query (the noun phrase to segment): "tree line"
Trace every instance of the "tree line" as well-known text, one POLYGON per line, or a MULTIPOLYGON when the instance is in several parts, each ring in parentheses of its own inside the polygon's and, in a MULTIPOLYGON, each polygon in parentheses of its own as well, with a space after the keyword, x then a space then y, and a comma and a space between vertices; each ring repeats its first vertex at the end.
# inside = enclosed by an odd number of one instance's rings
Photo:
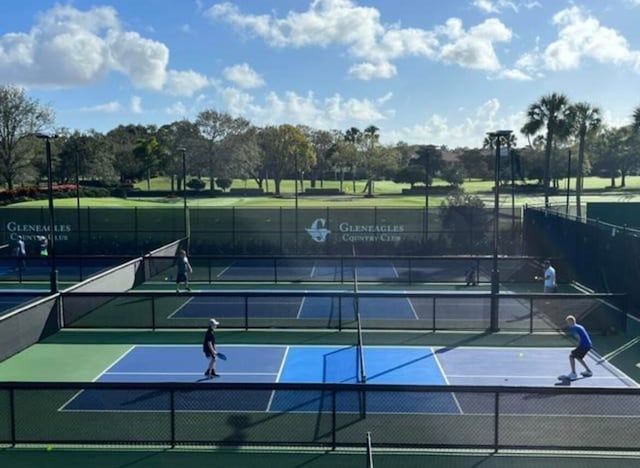
MULTIPOLYGON (((182 190, 182 156, 184 152, 188 176, 199 182, 197 189, 208 183, 210 190, 229 187, 233 179, 253 179, 259 188, 281 194, 281 181, 298 177, 302 187, 307 180, 311 187, 321 186, 327 177, 339 180, 341 190, 350 183, 354 192, 356 179, 366 179, 365 192, 373 196, 376 180, 386 179, 413 185, 432 184, 435 177, 457 187, 469 179, 492 179, 494 172, 493 142, 487 139, 476 148, 449 148, 445 146, 380 143, 380 129, 372 125, 363 129, 325 130, 299 125, 256 126, 246 119, 212 109, 202 110, 194 120, 178 120, 162 126, 127 124, 120 125, 105 133, 56 128, 54 110, 27 95, 24 89, 12 86, 0 86, 0 177, 7 190, 22 185, 38 184, 46 178, 47 168, 42 142, 32 136, 37 132, 54 129, 60 137, 52 141, 55 183, 73 183, 77 172, 82 180, 122 186, 146 180, 148 188, 152 177, 163 175, 171 179, 171 190, 182 190)), ((640 105, 634 110, 631 125, 616 128, 603 125, 601 108, 586 102, 573 103, 564 94, 550 93, 528 106, 526 123, 520 130, 527 142, 520 146, 513 135, 509 142, 512 149, 513 171, 520 181, 535 181, 545 193, 545 201, 567 174, 568 164, 572 166, 571 177, 577 177, 576 196, 581 197, 583 176, 591 174, 609 178, 614 187, 619 176, 624 188, 626 176, 640 170, 640 105)), ((505 164, 500 177, 509 181, 511 168, 505 164)))

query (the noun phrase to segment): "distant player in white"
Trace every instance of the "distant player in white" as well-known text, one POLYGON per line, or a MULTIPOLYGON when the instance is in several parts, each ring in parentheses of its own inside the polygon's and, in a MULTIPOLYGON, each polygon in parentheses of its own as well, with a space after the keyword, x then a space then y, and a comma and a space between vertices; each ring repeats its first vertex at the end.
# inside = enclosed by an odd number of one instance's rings
POLYGON ((544 263, 544 293, 553 293, 557 291, 556 272, 548 259, 544 263))

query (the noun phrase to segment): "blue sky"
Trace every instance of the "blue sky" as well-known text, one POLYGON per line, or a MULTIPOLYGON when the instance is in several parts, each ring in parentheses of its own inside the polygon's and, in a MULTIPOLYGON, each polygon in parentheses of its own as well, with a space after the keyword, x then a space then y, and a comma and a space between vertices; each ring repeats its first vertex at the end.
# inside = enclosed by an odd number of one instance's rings
POLYGON ((200 110, 211 108, 243 116, 260 126, 285 122, 329 129, 362 128, 372 124, 380 128, 383 141, 443 144, 451 147, 480 145, 485 131, 521 127, 527 105, 545 93, 562 91, 575 101, 585 100, 602 107, 606 122, 616 126, 628 123, 633 107, 640 105, 640 0, 577 1, 549 0, 280 0, 276 2, 241 0, 222 2, 206 0, 76 0, 71 2, 3 0, 0 27, 0 82, 25 86, 30 94, 55 108, 57 126, 105 131, 121 123, 164 124, 184 117, 194 118, 200 110))

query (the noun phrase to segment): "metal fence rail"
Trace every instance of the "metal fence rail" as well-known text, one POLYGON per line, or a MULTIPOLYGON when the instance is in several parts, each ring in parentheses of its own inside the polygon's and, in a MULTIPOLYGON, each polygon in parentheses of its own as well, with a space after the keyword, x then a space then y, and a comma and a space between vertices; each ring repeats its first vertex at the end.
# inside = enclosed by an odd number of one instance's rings
MULTIPOLYGON (((284 283, 297 282, 320 283, 352 283, 357 269, 359 283, 383 282, 396 283, 431 283, 454 282, 465 284, 470 271, 476 283, 487 283, 491 281, 492 256, 486 255, 430 256, 373 255, 289 255, 285 256, 271 255, 216 256, 192 255, 188 257, 194 270, 190 278, 191 282, 218 283, 249 282, 284 283)), ((498 258, 502 283, 524 283, 534 281, 534 276, 541 276, 543 256, 502 256, 498 258)), ((146 258, 144 262, 157 262, 166 266, 150 277, 152 281, 166 281, 173 278, 174 272, 171 268, 175 261, 175 257, 157 256, 146 258)), ((558 268, 558 282, 567 283, 573 279, 566 274, 566 269, 558 268)), ((554 264, 561 264, 561 258, 553 259, 554 264)))
MULTIPOLYGON (((381 291, 325 290, 210 290, 175 293, 167 291, 132 291, 119 293, 99 292, 62 292, 63 322, 66 328, 132 328, 151 329, 174 328, 201 328, 211 316, 218 318, 224 327, 249 329, 268 328, 316 328, 355 329, 357 325, 353 304, 357 298, 363 327, 370 329, 398 329, 487 331, 491 325, 490 292, 381 291)), ((498 322, 501 329, 513 331, 556 331, 566 328, 565 317, 571 313, 592 332, 606 334, 624 333, 626 329, 625 294, 527 293, 501 293, 498 297, 498 322)))
POLYGON ((640 388, 414 386, 347 384, 226 383, 204 384, 196 383, 36 382, 2 382, 0 386, 0 444, 120 444, 133 445, 148 444, 172 446, 200 444, 213 445, 252 445, 256 444, 337 447, 345 446, 362 447, 362 433, 375 432, 377 447, 442 447, 500 449, 540 449, 630 451, 640 449, 637 435, 640 431, 640 388), (358 395, 366 393, 366 411, 357 411, 358 395))

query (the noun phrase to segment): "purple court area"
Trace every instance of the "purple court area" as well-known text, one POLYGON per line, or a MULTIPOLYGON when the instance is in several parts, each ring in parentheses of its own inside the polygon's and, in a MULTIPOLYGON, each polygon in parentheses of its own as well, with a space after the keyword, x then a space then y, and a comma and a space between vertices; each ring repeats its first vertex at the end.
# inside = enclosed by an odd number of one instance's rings
MULTIPOLYGON (((95 379, 99 382, 200 382, 203 390, 176 391, 174 404, 177 411, 323 412, 332 410, 331 392, 288 390, 215 390, 216 383, 275 382, 302 383, 358 383, 360 373, 357 348, 352 346, 221 345, 217 347, 228 359, 218 361, 217 368, 222 377, 211 379, 202 375, 207 363, 199 345, 138 345, 132 347, 95 379)), ((568 373, 568 348, 405 347, 391 346, 365 346, 363 352, 367 384, 415 385, 524 386, 553 386, 559 384, 558 375, 568 373)), ((366 392, 366 413, 462 414, 490 414, 493 410, 491 395, 474 393, 471 386, 469 392, 409 392, 400 397, 394 392, 366 392)), ((168 411, 170 403, 168 391, 95 389, 79 392, 60 409, 66 411, 168 411)), ((503 414, 536 414, 565 415, 568 395, 544 396, 548 401, 542 407, 537 397, 523 393, 506 399, 503 414)), ((593 377, 576 380, 572 385, 586 387, 636 387, 636 383, 615 367, 591 352, 586 360, 594 372, 593 377)), ((585 402, 580 414, 597 415, 629 415, 629 404, 599 404, 597 395, 585 402)), ((341 412, 359 412, 362 407, 362 392, 344 391, 336 401, 336 409, 341 412)))

